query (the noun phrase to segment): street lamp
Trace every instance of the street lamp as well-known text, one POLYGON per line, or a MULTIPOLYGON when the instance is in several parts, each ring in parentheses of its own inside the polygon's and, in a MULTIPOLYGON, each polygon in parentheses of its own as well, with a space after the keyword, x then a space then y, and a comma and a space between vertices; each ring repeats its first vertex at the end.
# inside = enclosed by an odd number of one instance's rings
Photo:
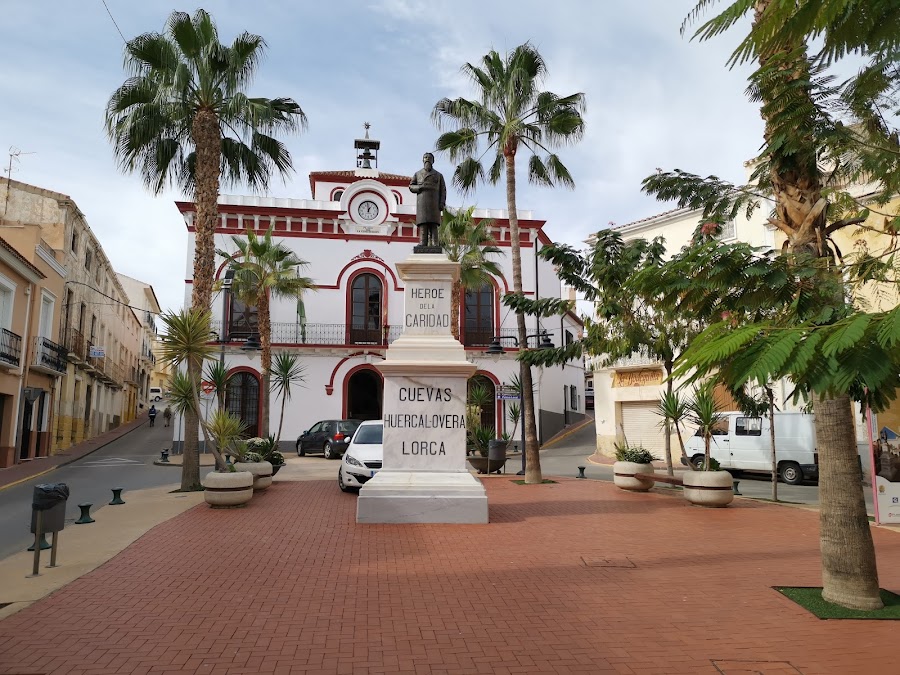
POLYGON ((250 358, 256 352, 261 351, 261 344, 257 332, 253 331, 245 341, 240 350, 246 353, 250 358))
MULTIPOLYGON (((520 372, 520 392, 521 422, 522 426, 521 435, 521 469, 517 475, 524 475, 526 466, 526 431, 525 427, 526 409, 526 397, 522 388, 524 384, 524 369, 526 365, 524 361, 519 360, 520 372)), ((512 340, 515 346, 519 348, 519 342, 516 336, 493 336, 490 344, 485 352, 496 363, 505 352, 500 340, 512 340)), ((555 347, 545 329, 538 333, 525 336, 525 348, 527 348, 527 341, 531 338, 541 338, 538 349, 551 349, 555 347)))

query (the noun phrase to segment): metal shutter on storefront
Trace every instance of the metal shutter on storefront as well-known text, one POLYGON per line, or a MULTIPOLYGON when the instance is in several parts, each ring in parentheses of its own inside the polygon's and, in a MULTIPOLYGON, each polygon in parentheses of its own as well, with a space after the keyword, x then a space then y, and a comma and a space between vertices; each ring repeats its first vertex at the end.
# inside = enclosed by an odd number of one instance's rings
POLYGON ((621 402, 621 408, 622 430, 627 440, 630 445, 640 445, 660 457, 664 451, 665 435, 659 425, 661 418, 654 411, 656 407, 656 402, 650 401, 640 402, 621 402))

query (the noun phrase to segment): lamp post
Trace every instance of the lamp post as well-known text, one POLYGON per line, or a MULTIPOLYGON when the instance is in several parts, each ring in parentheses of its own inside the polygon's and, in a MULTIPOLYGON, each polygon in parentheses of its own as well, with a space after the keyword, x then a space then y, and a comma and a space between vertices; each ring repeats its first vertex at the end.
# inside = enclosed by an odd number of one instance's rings
MULTIPOLYGON (((521 388, 525 380, 523 375, 526 365, 524 361, 519 360, 520 376, 520 400, 522 429, 521 434, 521 469, 517 475, 525 475, 526 461, 526 430, 525 426, 526 412, 526 397, 521 388)), ((491 343, 485 352, 496 363, 505 352, 500 340, 512 340, 516 348, 520 346, 518 340, 515 336, 493 336, 491 343)), ((555 347, 545 329, 538 333, 525 336, 525 349, 529 338, 541 338, 538 349, 551 349, 555 347)))

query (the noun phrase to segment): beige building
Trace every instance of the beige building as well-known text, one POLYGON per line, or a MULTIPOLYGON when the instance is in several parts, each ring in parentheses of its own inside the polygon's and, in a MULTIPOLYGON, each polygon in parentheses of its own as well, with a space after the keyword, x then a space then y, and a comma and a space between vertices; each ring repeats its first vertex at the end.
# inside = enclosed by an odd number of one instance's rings
POLYGON ((130 300, 131 306, 140 326, 137 374, 138 392, 137 400, 139 408, 148 406, 148 395, 150 386, 161 386, 153 384, 151 380, 157 359, 153 349, 154 344, 157 338, 156 319, 161 311, 158 300, 151 285, 123 274, 119 273, 118 278, 130 300))
POLYGON ((4 232, 13 227, 38 230, 46 248, 54 252, 56 262, 66 271, 66 278, 55 303, 57 333, 66 353, 65 373, 58 385, 50 427, 50 452, 61 450, 133 419, 137 410, 137 383, 140 348, 141 323, 129 305, 129 298, 81 212, 71 198, 66 195, 15 181, 1 180, 0 199, 4 205, 4 232))

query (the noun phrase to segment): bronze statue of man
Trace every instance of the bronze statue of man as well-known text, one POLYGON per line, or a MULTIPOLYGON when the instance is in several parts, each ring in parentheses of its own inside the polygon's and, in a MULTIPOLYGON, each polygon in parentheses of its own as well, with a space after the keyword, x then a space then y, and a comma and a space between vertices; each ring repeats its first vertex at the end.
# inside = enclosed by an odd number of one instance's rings
POLYGON ((446 204, 446 186, 442 174, 433 168, 434 160, 433 153, 424 153, 423 160, 424 168, 416 172, 412 178, 410 185, 410 191, 417 195, 416 202, 416 222, 420 235, 420 243, 413 248, 414 253, 441 253, 442 249, 439 242, 438 229, 441 222, 441 214, 446 204))

